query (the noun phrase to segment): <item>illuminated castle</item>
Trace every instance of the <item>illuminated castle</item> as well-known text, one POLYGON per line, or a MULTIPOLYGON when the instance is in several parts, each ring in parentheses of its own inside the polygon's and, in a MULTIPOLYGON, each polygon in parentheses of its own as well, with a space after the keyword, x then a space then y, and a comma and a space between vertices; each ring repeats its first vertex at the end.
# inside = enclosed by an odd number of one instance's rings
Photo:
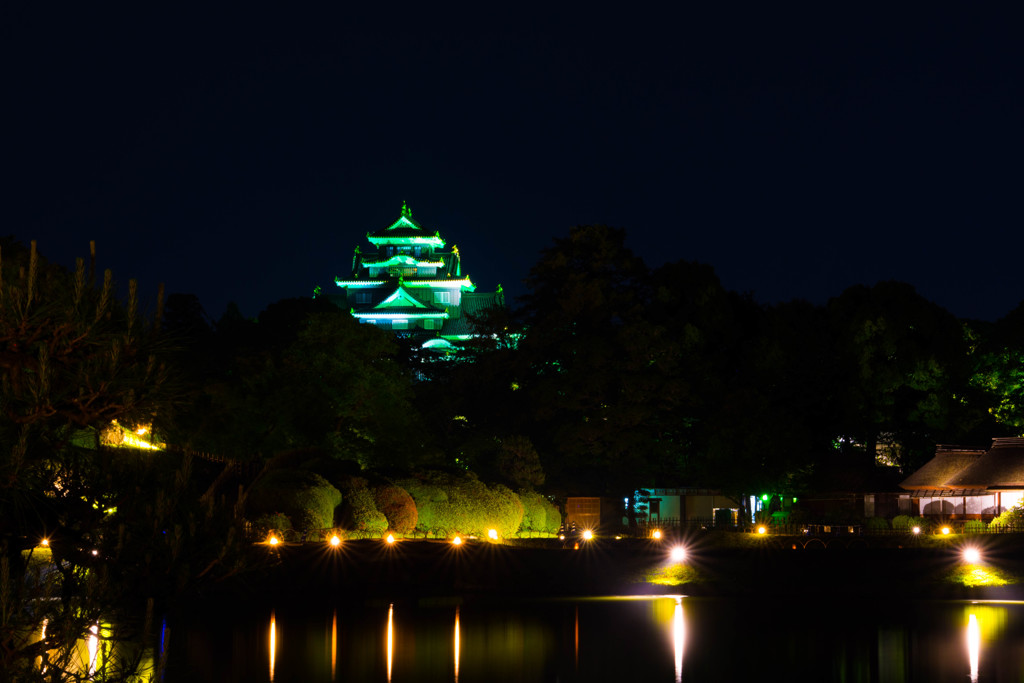
POLYGON ((375 251, 363 252, 357 245, 353 257, 351 278, 336 278, 335 282, 342 292, 330 297, 340 306, 348 308, 360 322, 372 324, 423 340, 426 348, 448 348, 450 341, 469 338, 474 333, 466 316, 494 306, 504 306, 504 299, 500 285, 497 292, 479 293, 467 274, 463 276, 458 246, 445 250, 445 242, 438 232, 430 232, 412 218, 411 211, 403 202, 401 216, 387 228, 366 234, 375 251))

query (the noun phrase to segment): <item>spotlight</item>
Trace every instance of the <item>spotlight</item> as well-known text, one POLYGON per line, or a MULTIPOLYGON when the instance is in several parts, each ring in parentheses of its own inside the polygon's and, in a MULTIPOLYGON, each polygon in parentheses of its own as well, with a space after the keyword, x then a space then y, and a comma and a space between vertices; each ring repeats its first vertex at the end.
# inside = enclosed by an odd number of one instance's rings
POLYGON ((686 551, 684 547, 681 546, 677 546, 672 548, 670 552, 670 559, 675 562, 681 562, 685 560, 686 556, 686 551))
POLYGON ((763 535, 767 533, 767 530, 765 526, 760 526, 757 528, 757 532, 759 535, 763 535))
POLYGON ((338 547, 341 543, 340 537, 336 535, 332 535, 332 536, 329 540, 330 545, 333 547, 338 547))
POLYGON ((972 547, 964 548, 962 555, 964 560, 969 563, 977 563, 981 560, 981 556, 980 551, 976 548, 972 547))

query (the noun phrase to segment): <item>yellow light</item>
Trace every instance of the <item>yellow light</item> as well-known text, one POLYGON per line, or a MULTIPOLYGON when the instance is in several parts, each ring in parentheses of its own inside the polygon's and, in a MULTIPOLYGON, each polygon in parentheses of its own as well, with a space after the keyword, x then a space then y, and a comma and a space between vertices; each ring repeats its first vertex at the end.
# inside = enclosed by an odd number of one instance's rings
POLYGON ((273 546, 277 546, 280 542, 279 540, 276 536, 272 535, 267 540, 268 545, 273 546))
POLYGON ((558 539, 563 541, 565 540, 565 536, 564 534, 560 534, 558 539))
POLYGON ((462 538, 459 536, 455 536, 452 541, 452 544, 458 546, 462 544, 463 542, 462 538))
POLYGON ((388 534, 388 535, 385 540, 389 544, 394 544, 396 541, 395 536, 394 538, 393 534, 388 534))
POLYGON ((144 426, 141 426, 135 430, 135 433, 140 436, 145 434, 148 432, 148 428, 144 426))
POLYGON ((662 532, 659 530, 654 530, 652 534, 652 538, 655 540, 661 540, 662 536, 662 532))
POLYGON ((916 526, 914 528, 913 526, 912 532, 915 534, 919 534, 921 531, 920 527, 916 526))
POLYGON ((588 529, 583 532, 583 539, 586 540, 591 540, 593 537, 593 533, 592 531, 588 529))
POLYGON ((970 563, 976 563, 980 561, 981 557, 980 551, 976 548, 970 547, 964 549, 963 554, 963 559, 970 563))
POLYGON ((329 541, 330 545, 334 547, 340 546, 341 542, 341 541, 340 537, 336 535, 332 535, 332 536, 329 541))
POLYGON ((497 540, 498 538, 498 534, 497 530, 492 528, 493 529, 489 529, 487 533, 488 537, 492 540, 497 540))
POLYGON ((40 545, 44 547, 48 547, 49 545, 49 541, 46 537, 40 540, 40 545))
POLYGON ((757 533, 760 535, 765 535, 767 531, 766 527, 762 526, 758 526, 757 533))
POLYGON ((949 527, 946 526, 942 527, 941 532, 944 535, 949 535, 951 531, 949 527))

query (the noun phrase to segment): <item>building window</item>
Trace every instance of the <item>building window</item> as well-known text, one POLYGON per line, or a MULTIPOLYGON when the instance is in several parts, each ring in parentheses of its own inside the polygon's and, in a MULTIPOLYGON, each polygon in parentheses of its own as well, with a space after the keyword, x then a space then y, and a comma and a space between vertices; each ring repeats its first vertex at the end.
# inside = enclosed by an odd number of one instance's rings
POLYGON ((355 303, 360 304, 366 304, 371 302, 372 293, 368 291, 357 291, 355 294, 355 303))
POLYGON ((449 304, 451 303, 451 293, 446 291, 439 291, 434 293, 434 303, 449 304))
POLYGON ((402 319, 397 319, 392 321, 392 329, 399 330, 404 330, 408 329, 408 320, 402 319))
POLYGON ((439 320, 431 319, 424 319, 424 329, 433 330, 440 329, 441 325, 439 320))

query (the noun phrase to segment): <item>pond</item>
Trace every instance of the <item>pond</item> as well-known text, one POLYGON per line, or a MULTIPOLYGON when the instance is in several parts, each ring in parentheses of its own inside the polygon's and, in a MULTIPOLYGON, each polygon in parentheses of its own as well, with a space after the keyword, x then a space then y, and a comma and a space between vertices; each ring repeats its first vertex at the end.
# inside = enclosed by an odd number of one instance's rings
POLYGON ((242 681, 445 681, 472 682, 531 681, 732 681, 768 678, 793 681, 1017 681, 1024 678, 1024 603, 976 603, 960 601, 893 601, 763 600, 661 596, 599 599, 385 601, 346 605, 277 605, 227 613, 186 615, 166 624, 163 680, 171 682, 242 681))

